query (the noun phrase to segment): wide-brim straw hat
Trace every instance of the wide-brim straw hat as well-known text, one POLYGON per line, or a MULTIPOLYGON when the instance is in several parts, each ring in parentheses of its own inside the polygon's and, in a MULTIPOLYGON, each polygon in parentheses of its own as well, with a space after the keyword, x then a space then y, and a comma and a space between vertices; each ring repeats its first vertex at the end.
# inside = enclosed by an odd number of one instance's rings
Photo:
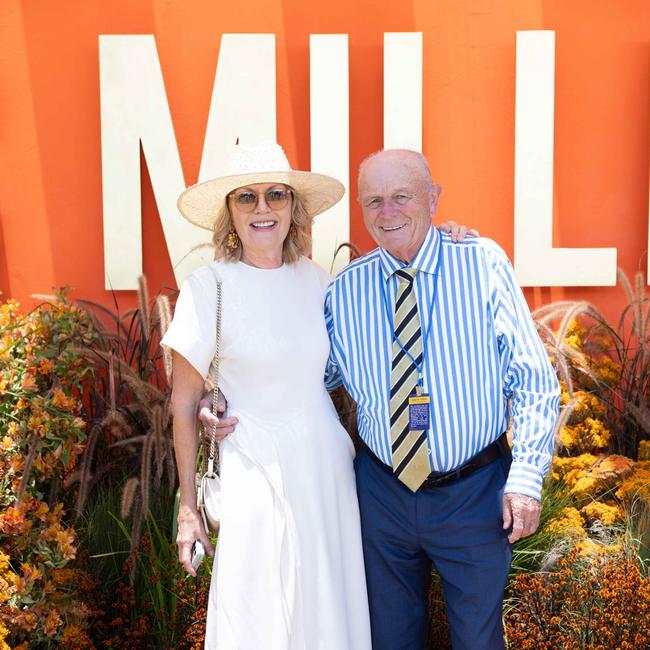
POLYGON ((182 215, 190 222, 202 228, 212 230, 228 195, 237 188, 258 183, 276 183, 291 186, 299 196, 308 214, 313 217, 323 212, 334 205, 344 196, 345 188, 341 182, 330 176, 311 172, 292 170, 288 160, 281 146, 274 142, 264 142, 253 146, 235 145, 227 162, 227 173, 223 176, 191 186, 180 195, 177 204, 182 215))

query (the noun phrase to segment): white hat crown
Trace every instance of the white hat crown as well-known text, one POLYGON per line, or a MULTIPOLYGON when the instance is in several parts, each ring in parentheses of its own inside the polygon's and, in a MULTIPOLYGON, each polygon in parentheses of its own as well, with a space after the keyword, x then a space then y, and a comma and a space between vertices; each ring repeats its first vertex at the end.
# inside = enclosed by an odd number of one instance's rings
POLYGON ((344 195, 345 189, 342 183, 333 177, 323 174, 292 169, 285 153, 280 145, 271 140, 250 146, 238 144, 233 146, 227 159, 225 175, 189 187, 179 196, 178 203, 179 211, 187 220, 196 225, 210 230, 214 228, 216 218, 220 215, 229 193, 239 187, 260 183, 284 184, 292 187, 301 200, 305 210, 310 217, 320 214, 338 202, 344 195))
POLYGON ((266 141, 250 146, 239 144, 233 147, 228 159, 226 171, 226 175, 237 175, 241 174, 291 171, 290 164, 284 151, 280 145, 272 141, 266 141))

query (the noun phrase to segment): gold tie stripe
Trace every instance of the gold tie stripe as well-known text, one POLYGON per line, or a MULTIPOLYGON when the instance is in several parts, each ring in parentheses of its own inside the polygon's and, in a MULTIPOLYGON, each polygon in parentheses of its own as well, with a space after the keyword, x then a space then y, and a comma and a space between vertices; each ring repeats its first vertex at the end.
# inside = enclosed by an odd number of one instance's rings
POLYGON ((396 338, 401 342, 402 348, 397 341, 393 341, 390 403, 392 455, 393 472, 405 485, 415 493, 430 472, 427 441, 427 431, 412 431, 409 427, 409 415, 408 398, 416 392, 418 370, 411 357, 416 360, 418 365, 422 364, 423 354, 422 335, 413 280, 418 269, 407 268, 396 271, 399 281, 395 305, 394 325, 396 338), (409 351, 410 357, 404 350, 409 351))

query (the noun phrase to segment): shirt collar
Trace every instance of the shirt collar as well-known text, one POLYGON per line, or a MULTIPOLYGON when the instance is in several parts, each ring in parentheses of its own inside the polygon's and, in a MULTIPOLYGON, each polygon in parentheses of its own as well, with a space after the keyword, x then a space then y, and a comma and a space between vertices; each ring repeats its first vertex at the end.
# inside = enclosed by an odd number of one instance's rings
POLYGON ((405 267, 417 268, 421 272, 434 273, 440 253, 441 243, 441 238, 440 234, 435 226, 431 226, 423 242, 411 263, 407 264, 391 255, 388 251, 383 248, 379 247, 379 257, 381 270, 385 280, 387 280, 398 270, 405 267))

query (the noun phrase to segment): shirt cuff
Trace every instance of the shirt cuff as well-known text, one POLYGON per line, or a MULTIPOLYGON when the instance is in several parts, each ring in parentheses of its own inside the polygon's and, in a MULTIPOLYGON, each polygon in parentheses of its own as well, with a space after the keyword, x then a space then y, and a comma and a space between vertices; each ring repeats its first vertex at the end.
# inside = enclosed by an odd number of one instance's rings
POLYGON ((538 467, 528 464, 528 463, 513 461, 508 476, 504 490, 504 493, 522 494, 541 501, 541 497, 542 485, 544 476, 538 467))

